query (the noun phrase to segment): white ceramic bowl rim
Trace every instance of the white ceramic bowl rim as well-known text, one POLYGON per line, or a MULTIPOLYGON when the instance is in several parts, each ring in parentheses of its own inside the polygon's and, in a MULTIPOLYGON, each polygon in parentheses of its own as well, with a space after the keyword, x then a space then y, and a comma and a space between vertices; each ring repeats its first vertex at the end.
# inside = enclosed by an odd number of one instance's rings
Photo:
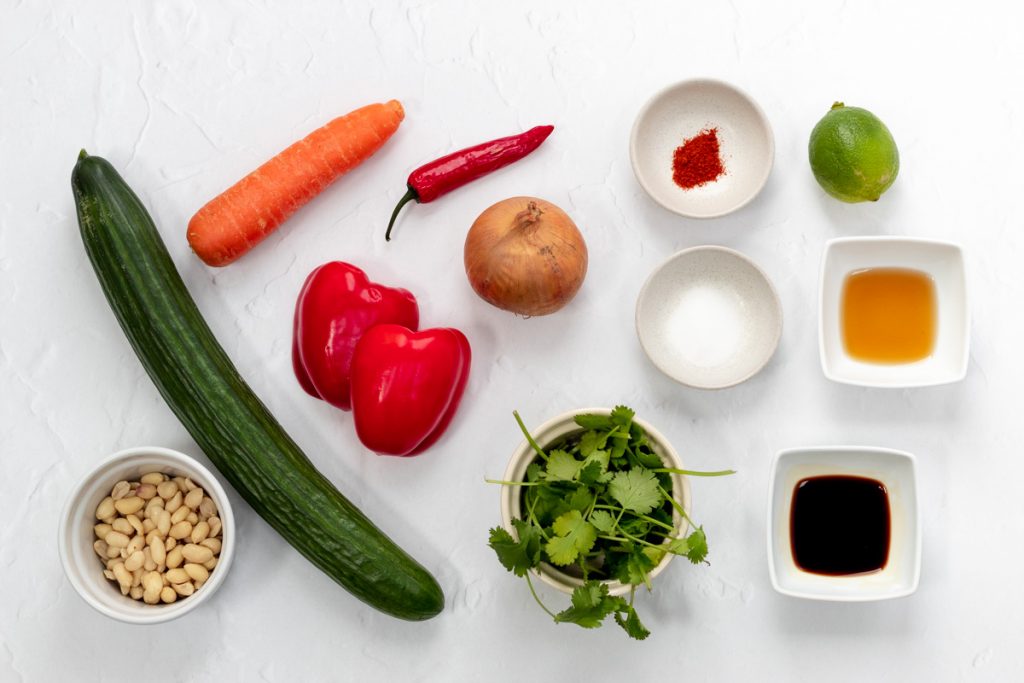
POLYGON ((634 324, 639 341, 645 354, 661 372, 680 384, 693 388, 707 390, 727 389, 743 383, 759 373, 770 361, 774 355, 780 342, 784 323, 781 302, 777 290, 765 271, 754 261, 739 251, 720 245, 696 245, 678 251, 664 259, 651 271, 640 290, 634 316, 634 324), (656 359, 644 341, 644 336, 641 331, 640 304, 645 298, 656 276, 672 262, 686 255, 701 251, 717 251, 731 255, 751 266, 760 276, 766 284, 777 313, 778 324, 776 325, 770 345, 771 351, 766 354, 762 362, 745 374, 725 384, 711 385, 704 385, 688 382, 671 373, 669 369, 656 359))
MULTIPOLYGON (((68 496, 61 514, 58 535, 58 551, 65 574, 72 585, 85 602, 104 615, 123 622, 135 624, 158 624, 183 616, 210 598, 224 581, 232 563, 236 532, 233 514, 226 492, 212 472, 198 461, 178 451, 161 447, 143 446, 123 449, 106 458, 83 476, 68 496), (154 465, 154 470, 163 471, 170 468, 182 475, 193 477, 217 505, 223 529, 223 542, 216 569, 211 571, 209 580, 193 595, 170 604, 143 605, 144 610, 116 609, 117 600, 104 602, 96 598, 82 577, 82 572, 93 572, 103 582, 107 581, 102 575, 102 567, 90 545, 87 550, 75 547, 79 542, 73 528, 82 523, 81 513, 89 514, 90 538, 95 541, 90 527, 99 521, 93 518, 93 511, 102 498, 92 501, 83 500, 86 489, 95 487, 97 480, 104 478, 121 463, 135 459, 143 464, 148 456, 152 456, 160 462, 154 465)), ((126 608, 134 606, 136 601, 118 594, 114 584, 109 584, 111 594, 126 601, 126 608)))
POLYGON ((774 134, 770 121, 762 107, 747 91, 736 85, 725 80, 708 77, 699 77, 682 80, 665 86, 657 91, 647 99, 638 112, 631 129, 629 147, 631 164, 635 177, 648 196, 665 209, 683 217, 701 219, 709 219, 718 218, 732 213, 746 206, 758 196, 766 184, 773 168, 775 152, 774 134), (763 174, 756 184, 756 189, 738 203, 720 211, 703 214, 688 213, 677 206, 669 205, 650 187, 638 166, 636 150, 641 125, 655 104, 673 91, 685 86, 710 85, 733 91, 749 104, 767 131, 768 161, 763 174))
MULTIPOLYGON (((611 409, 595 407, 577 409, 557 415, 529 432, 532 437, 545 440, 539 444, 545 449, 550 442, 582 429, 574 421, 575 416, 581 414, 593 414, 610 415, 611 409), (561 432, 549 437, 544 436, 553 429, 561 432)), ((632 420, 643 429, 655 448, 674 468, 685 469, 683 462, 671 443, 650 423, 637 416, 632 420)), ((541 567, 533 572, 545 583, 565 593, 570 593, 583 582, 543 562, 541 567)), ((504 476, 504 481, 513 481, 517 476, 517 470, 524 468, 537 457, 528 442, 524 439, 515 450, 509 461, 504 476)), ((518 537, 512 522, 513 499, 518 496, 519 487, 501 485, 501 512, 504 528, 514 537, 518 537)), ((674 498, 681 503, 687 515, 691 515, 692 498, 689 477, 672 473, 674 498)), ((631 587, 616 580, 606 580, 611 595, 621 595, 629 592, 631 587)), ((667 553, 648 575, 652 579, 665 570, 674 555, 667 553)), ((687 532, 689 524, 675 511, 673 516, 678 535, 687 532)))

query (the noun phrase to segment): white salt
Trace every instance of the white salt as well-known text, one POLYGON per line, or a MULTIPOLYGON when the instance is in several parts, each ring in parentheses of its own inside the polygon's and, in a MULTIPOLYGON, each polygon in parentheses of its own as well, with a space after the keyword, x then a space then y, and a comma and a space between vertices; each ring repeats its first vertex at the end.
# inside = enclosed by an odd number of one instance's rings
POLYGON ((697 284, 682 291, 677 302, 671 308, 666 330, 670 337, 669 344, 675 348, 684 361, 695 366, 705 368, 717 367, 727 363, 739 353, 744 337, 745 319, 741 298, 732 292, 713 285, 697 284))

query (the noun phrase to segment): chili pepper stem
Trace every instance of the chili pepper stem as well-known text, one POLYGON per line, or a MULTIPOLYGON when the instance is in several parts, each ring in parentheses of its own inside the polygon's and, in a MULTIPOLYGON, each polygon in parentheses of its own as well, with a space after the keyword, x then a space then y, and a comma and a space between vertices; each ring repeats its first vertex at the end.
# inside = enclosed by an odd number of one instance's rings
POLYGON ((391 216, 387 229, 385 237, 386 241, 390 241, 392 229, 398 215, 402 208, 409 202, 413 200, 419 201, 418 193, 410 186, 395 208, 391 216))

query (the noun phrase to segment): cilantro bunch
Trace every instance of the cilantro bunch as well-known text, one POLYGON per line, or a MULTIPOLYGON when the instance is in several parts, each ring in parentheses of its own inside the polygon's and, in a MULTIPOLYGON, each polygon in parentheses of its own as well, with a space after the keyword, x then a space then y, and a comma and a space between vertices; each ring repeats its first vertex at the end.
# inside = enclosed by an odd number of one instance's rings
POLYGON ((610 614, 632 639, 643 640, 649 635, 633 607, 637 586, 650 587, 649 573, 667 553, 685 556, 694 564, 704 562, 709 548, 703 528, 695 525, 673 495, 671 473, 710 476, 729 474, 733 471, 698 472, 668 468, 654 451, 643 429, 633 421, 635 412, 619 405, 609 415, 581 414, 574 417, 581 430, 543 450, 529 433, 517 411, 513 415, 537 457, 527 468, 524 482, 487 481, 520 487, 522 519, 512 520, 515 536, 499 526, 490 530, 489 544, 506 570, 525 579, 536 602, 558 623, 574 623, 586 628, 599 627, 610 614), (528 570, 536 569, 545 562, 584 582, 572 592, 570 607, 555 614, 543 604, 535 590, 528 570), (606 581, 614 579, 631 586, 629 599, 610 595, 606 581), (673 510, 696 529, 687 536, 679 536, 673 522, 673 510))

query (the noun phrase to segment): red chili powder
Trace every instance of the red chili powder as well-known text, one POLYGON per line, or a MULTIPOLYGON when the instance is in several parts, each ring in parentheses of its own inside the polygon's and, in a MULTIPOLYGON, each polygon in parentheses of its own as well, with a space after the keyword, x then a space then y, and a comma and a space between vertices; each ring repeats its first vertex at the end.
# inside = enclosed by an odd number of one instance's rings
POLYGON ((713 181, 725 173, 720 157, 720 151, 717 127, 703 130, 692 138, 688 139, 673 152, 673 180, 682 189, 691 189, 713 181))

